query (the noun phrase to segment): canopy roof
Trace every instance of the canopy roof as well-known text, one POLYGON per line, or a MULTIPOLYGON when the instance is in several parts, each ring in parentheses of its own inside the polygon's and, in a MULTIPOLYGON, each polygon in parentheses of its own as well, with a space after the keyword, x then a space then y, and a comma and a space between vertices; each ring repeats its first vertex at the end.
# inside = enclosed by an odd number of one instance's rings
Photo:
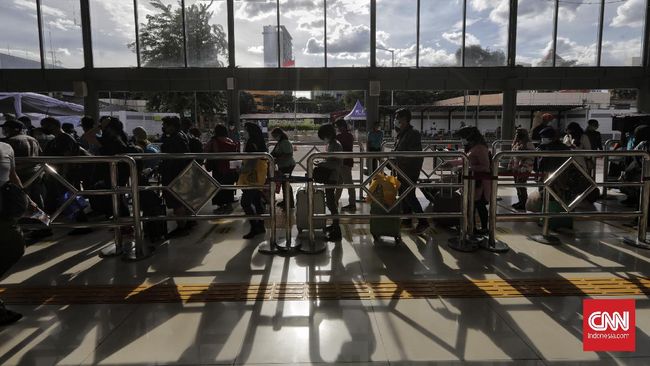
POLYGON ((0 93, 0 112, 5 113, 12 113, 18 116, 29 113, 35 113, 53 116, 75 116, 84 115, 84 106, 63 101, 47 96, 35 93, 0 93))

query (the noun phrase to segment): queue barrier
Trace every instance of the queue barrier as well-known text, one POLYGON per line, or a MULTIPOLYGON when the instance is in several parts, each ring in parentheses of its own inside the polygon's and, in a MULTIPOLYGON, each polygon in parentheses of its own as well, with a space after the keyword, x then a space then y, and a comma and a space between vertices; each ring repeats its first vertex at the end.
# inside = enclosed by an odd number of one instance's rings
MULTIPOLYGON (((609 166, 610 161, 609 156, 604 156, 603 177, 603 182, 609 181, 609 166)), ((616 139, 608 139, 603 146, 603 151, 611 151, 615 144, 619 144, 623 141, 616 139)), ((602 198, 607 200, 608 194, 608 187, 603 187, 602 198)))
POLYGON ((315 239, 314 220, 331 219, 371 219, 374 215, 366 214, 347 214, 343 215, 321 214, 315 214, 313 201, 316 187, 320 189, 336 189, 359 188, 364 189, 365 185, 370 183, 374 175, 388 168, 397 174, 402 184, 411 186, 406 192, 399 197, 393 206, 386 208, 368 191, 369 196, 382 207, 387 214, 380 216, 384 218, 406 218, 427 219, 456 218, 460 220, 459 237, 450 239, 449 245, 456 249, 470 251, 473 244, 468 241, 471 230, 470 207, 473 194, 473 190, 469 179, 464 179, 459 183, 427 183, 419 181, 414 182, 407 178, 397 165, 393 163, 393 159, 404 158, 442 159, 446 161, 452 159, 460 159, 462 162, 460 166, 462 177, 467 177, 469 173, 469 160, 464 152, 453 151, 401 152, 369 152, 356 154, 343 152, 329 153, 315 153, 308 158, 308 185, 307 189, 308 197, 308 221, 310 249, 302 251, 312 253, 318 253, 325 250, 324 246, 318 247, 315 239), (442 213, 438 212, 432 212, 417 214, 389 214, 390 211, 400 203, 409 191, 423 188, 461 188, 463 192, 461 210, 457 212, 442 213), (313 177, 316 161, 331 158, 345 159, 355 157, 366 159, 376 159, 382 161, 375 170, 360 187, 354 184, 320 184, 316 186, 313 177))
MULTIPOLYGON (((307 171, 306 160, 314 153, 326 152, 327 148, 327 143, 323 142, 316 143, 296 142, 291 141, 291 143, 294 147, 294 152, 296 147, 310 147, 306 154, 296 161, 296 166, 302 168, 305 172, 307 171)), ((353 159, 355 165, 358 165, 359 169, 359 185, 364 181, 364 159, 360 158, 358 159, 353 159)), ((359 153, 365 152, 365 144, 357 140, 353 148, 358 150, 359 153)), ((271 151, 276 144, 275 142, 269 142, 269 151, 271 151)), ((359 190, 359 201, 363 200, 363 190, 359 190)), ((353 178, 353 182, 358 181, 353 178)))
MULTIPOLYGON (((50 225, 56 227, 83 228, 114 228, 114 243, 102 250, 101 256, 122 256, 127 260, 137 260, 147 257, 149 253, 148 247, 144 243, 141 226, 140 203, 138 185, 138 170, 135 160, 128 156, 94 156, 52 157, 42 156, 38 157, 16 157, 16 166, 33 165, 39 167, 32 176, 23 182, 23 186, 27 190, 34 184, 44 184, 39 181, 47 175, 57 181, 69 194, 67 198, 50 217, 50 225), (61 216, 70 205, 80 196, 107 196, 111 196, 112 219, 92 222, 63 222, 59 220, 61 216), (83 185, 83 181, 76 183, 71 182, 64 172, 67 165, 77 165, 77 169, 84 166, 95 166, 108 163, 110 175, 110 188, 102 189, 88 189, 83 185), (119 217, 119 201, 120 195, 129 194, 133 199, 133 214, 129 217, 119 217), (124 164, 128 166, 130 184, 126 186, 118 186, 118 164, 124 164), (134 241, 127 244, 124 240, 120 227, 133 226, 134 241)), ((27 228, 31 225, 20 225, 27 228)), ((39 207, 42 211, 45 207, 39 207)))
POLYGON ((548 175, 544 180, 524 183, 503 183, 498 176, 492 177, 492 192, 489 219, 489 239, 490 245, 495 246, 504 245, 495 236, 497 222, 539 219, 544 219, 543 231, 541 235, 536 235, 529 237, 536 241, 547 244, 559 244, 559 239, 549 234, 549 219, 558 218, 614 219, 637 218, 639 222, 637 235, 636 239, 622 238, 626 244, 646 249, 650 249, 649 245, 646 239, 648 214, 650 198, 650 180, 647 173, 650 154, 644 151, 593 151, 571 150, 569 151, 503 151, 496 154, 492 161, 492 172, 498 171, 498 162, 504 158, 551 158, 566 159, 558 169, 548 175), (587 158, 590 157, 618 157, 639 158, 643 160, 642 174, 639 181, 627 182, 598 182, 592 179, 587 172, 578 162, 575 158, 587 158), (642 190, 640 197, 639 207, 634 211, 609 211, 605 212, 583 211, 575 212, 574 210, 590 192, 600 187, 636 187, 642 190), (541 213, 498 213, 497 206, 498 187, 507 187, 542 188, 543 198, 541 213), (551 186, 572 164, 577 170, 573 174, 581 174, 590 181, 588 189, 574 197, 571 203, 567 204, 557 192, 553 192, 551 186), (549 206, 551 196, 564 207, 567 212, 549 212, 549 206))

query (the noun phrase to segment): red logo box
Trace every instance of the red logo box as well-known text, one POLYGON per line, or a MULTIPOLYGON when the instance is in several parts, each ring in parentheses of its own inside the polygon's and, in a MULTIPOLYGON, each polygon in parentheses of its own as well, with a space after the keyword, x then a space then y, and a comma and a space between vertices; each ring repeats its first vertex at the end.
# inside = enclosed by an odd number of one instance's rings
POLYGON ((636 343, 635 338, 635 300, 607 300, 585 299, 583 302, 583 351, 625 351, 634 352, 636 343))

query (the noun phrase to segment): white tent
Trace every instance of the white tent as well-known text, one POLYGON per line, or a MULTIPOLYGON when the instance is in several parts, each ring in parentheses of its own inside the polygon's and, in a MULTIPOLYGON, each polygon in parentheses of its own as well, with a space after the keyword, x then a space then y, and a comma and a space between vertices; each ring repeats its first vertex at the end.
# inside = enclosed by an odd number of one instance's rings
POLYGON ((17 117, 26 114, 42 114, 52 116, 79 116, 84 115, 84 106, 63 101, 47 96, 35 93, 0 93, 0 113, 14 113, 17 117))

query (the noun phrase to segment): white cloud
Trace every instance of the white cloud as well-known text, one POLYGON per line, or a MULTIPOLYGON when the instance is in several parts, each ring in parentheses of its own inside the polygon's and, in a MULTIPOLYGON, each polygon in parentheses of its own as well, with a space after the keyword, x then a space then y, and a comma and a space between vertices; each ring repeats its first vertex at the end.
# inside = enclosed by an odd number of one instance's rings
MULTIPOLYGON (((596 60, 597 48, 596 44, 584 45, 565 37, 558 37, 557 42, 556 54, 566 61, 577 61, 577 65, 594 65, 596 60)), ((543 51, 543 56, 551 52, 553 45, 551 40, 543 51)))
MULTIPOLYGON (((462 32, 446 32, 442 34, 442 37, 451 43, 458 45, 462 45, 462 32)), ((476 45, 480 44, 480 40, 475 36, 467 31, 465 41, 466 45, 476 45)))
POLYGON ((275 1, 267 0, 260 0, 262 1, 257 1, 235 2, 235 16, 237 19, 246 20, 252 22, 258 21, 276 15, 277 6, 275 1))
POLYGON ((640 39, 630 39, 632 40, 614 42, 608 41, 603 42, 601 63, 605 66, 639 66, 637 65, 633 65, 633 58, 640 57, 642 46, 640 39))
POLYGON ((66 48, 59 48, 56 50, 57 54, 62 54, 66 56, 70 56, 73 54, 66 48))
POLYGON ((616 11, 616 16, 612 19, 611 26, 614 27, 643 27, 643 23, 645 16, 645 8, 644 10, 645 0, 628 0, 618 7, 616 11))
POLYGON ((264 50, 264 46, 262 45, 258 46, 252 46, 247 49, 248 52, 254 54, 263 54, 264 50))

